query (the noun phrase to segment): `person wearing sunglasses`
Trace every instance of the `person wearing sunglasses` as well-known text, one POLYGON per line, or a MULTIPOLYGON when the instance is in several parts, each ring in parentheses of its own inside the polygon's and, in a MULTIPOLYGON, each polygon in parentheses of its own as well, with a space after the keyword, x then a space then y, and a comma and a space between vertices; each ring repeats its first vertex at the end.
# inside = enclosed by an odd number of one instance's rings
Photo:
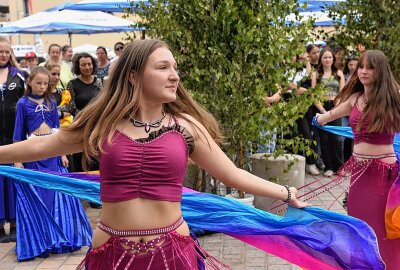
POLYGON ((111 70, 118 60, 120 55, 121 55, 124 48, 124 44, 121 42, 116 42, 114 45, 114 50, 116 57, 113 58, 110 62, 110 69, 109 74, 111 70))
POLYGON ((124 48, 124 44, 121 42, 117 42, 116 44, 115 42, 114 49, 115 53, 118 58, 121 55, 124 48))

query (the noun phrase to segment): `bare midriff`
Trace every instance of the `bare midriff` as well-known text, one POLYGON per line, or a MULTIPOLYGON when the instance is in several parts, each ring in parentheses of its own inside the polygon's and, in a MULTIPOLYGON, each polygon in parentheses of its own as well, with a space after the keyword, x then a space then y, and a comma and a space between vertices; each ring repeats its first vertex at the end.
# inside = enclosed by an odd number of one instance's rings
MULTIPOLYGON (((369 155, 373 156, 374 155, 376 156, 394 153, 394 148, 392 144, 383 145, 371 144, 363 142, 357 144, 355 144, 353 148, 354 153, 360 154, 363 155, 369 155)), ((388 157, 386 158, 382 158, 381 160, 386 163, 392 163, 396 162, 396 157, 388 157)))
POLYGON ((44 121, 36 130, 31 133, 33 134, 50 134, 52 130, 44 121))
MULTIPOLYGON (((160 228, 169 226, 177 221, 182 215, 180 202, 173 202, 135 198, 135 199, 119 202, 103 202, 102 211, 100 221, 115 230, 140 230, 160 228)), ((110 237, 110 235, 96 227, 92 242, 92 248, 98 247, 105 243, 110 237)), ((146 242, 158 237, 160 235, 151 235, 149 236, 127 237, 125 238, 137 242, 146 242)), ((176 232, 182 235, 189 235, 189 228, 185 221, 183 224, 179 226, 176 232)))

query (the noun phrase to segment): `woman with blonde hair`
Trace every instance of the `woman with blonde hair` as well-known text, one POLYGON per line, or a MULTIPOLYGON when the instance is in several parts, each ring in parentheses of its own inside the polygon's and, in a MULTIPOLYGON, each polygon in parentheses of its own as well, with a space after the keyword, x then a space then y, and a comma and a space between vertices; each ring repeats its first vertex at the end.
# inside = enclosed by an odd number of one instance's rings
POLYGON ((374 229, 378 240, 379 250, 388 270, 395 270, 400 269, 400 239, 399 220, 395 213, 400 212, 400 195, 399 160, 394 151, 393 143, 395 133, 400 133, 400 88, 394 78, 386 57, 380 50, 368 50, 362 54, 357 64, 356 70, 343 90, 335 100, 340 104, 335 108, 323 114, 319 114, 314 118, 314 122, 322 125, 344 116, 350 115, 350 123, 354 136, 354 144, 353 155, 337 174, 342 178, 351 173, 350 185, 347 202, 348 214, 365 221, 374 229))
MULTIPOLYGON (((23 96, 25 87, 25 78, 23 72, 17 68, 17 63, 13 57, 11 43, 6 39, 0 36, 0 120, 0 145, 6 145, 14 143, 12 139, 13 135, 17 101, 23 96)), ((14 180, 0 176, 0 243, 3 243, 11 241, 16 242, 16 193, 13 181, 14 180), (5 222, 10 222, 10 234, 7 235, 4 228, 5 222)))
POLYGON ((81 265, 82 269, 198 269, 197 260, 201 260, 208 269, 229 268, 202 250, 189 235, 189 227, 183 219, 181 210, 182 188, 188 157, 229 186, 255 194, 281 199, 296 208, 309 205, 296 199, 297 190, 293 187, 283 186, 264 180, 236 167, 218 146, 221 137, 216 120, 193 100, 180 82, 177 65, 170 49, 165 43, 158 40, 141 40, 132 42, 124 50, 102 92, 84 109, 78 115, 72 125, 51 136, 40 137, 8 147, 0 148, 0 162, 34 159, 82 151, 86 160, 93 161, 97 158, 100 163, 101 199, 103 203, 101 218, 93 237, 92 248, 81 265))

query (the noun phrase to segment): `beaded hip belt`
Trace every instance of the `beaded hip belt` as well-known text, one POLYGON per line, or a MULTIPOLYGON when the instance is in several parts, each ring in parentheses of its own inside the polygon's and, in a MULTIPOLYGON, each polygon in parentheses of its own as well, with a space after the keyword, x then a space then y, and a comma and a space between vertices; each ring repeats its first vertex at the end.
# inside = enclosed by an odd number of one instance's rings
POLYGON ((104 224, 100 221, 97 225, 98 228, 112 236, 128 237, 133 236, 146 236, 162 234, 171 232, 176 230, 183 222, 183 217, 180 217, 175 223, 169 226, 160 228, 153 229, 139 230, 115 230, 104 224))
POLYGON ((396 157, 396 153, 389 153, 377 155, 367 155, 355 153, 353 153, 353 156, 357 158, 364 159, 381 159, 385 158, 396 157))

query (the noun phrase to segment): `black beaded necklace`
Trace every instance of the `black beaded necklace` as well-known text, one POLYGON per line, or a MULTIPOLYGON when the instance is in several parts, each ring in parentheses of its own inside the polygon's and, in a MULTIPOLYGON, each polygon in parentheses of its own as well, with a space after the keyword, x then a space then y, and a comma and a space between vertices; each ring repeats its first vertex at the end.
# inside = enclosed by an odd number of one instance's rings
POLYGON ((162 116, 160 119, 150 123, 146 123, 136 119, 132 118, 130 118, 131 123, 136 127, 144 127, 146 133, 149 133, 151 128, 157 128, 161 126, 162 122, 166 115, 165 112, 162 112, 162 116))
POLYGON ((365 105, 367 102, 366 94, 364 93, 362 96, 362 100, 365 105))

